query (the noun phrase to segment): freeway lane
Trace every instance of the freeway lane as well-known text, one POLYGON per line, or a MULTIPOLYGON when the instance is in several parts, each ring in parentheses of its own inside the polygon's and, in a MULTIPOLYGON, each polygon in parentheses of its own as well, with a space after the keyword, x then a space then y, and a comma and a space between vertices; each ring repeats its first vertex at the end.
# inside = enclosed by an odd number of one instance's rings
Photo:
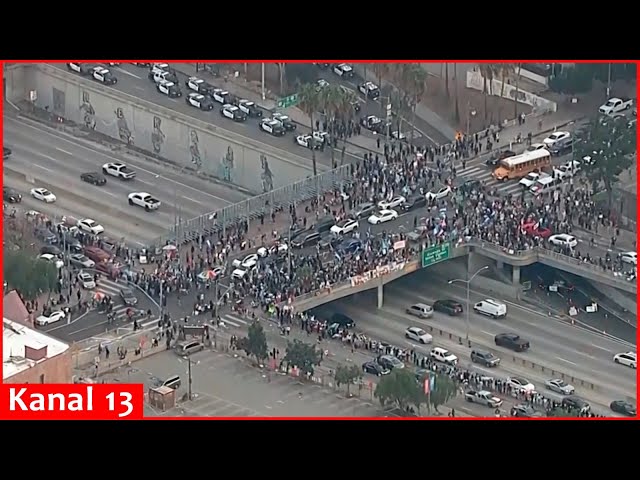
MULTIPOLYGON (((263 132, 258 129, 258 120, 252 117, 242 124, 220 116, 220 104, 215 102, 215 109, 210 112, 205 112, 186 104, 185 97, 188 91, 184 83, 187 77, 179 73, 181 88, 183 92, 183 98, 173 99, 158 92, 155 84, 147 78, 148 70, 129 65, 123 65, 114 69, 114 73, 118 79, 118 83, 114 86, 101 86, 128 94, 209 123, 242 136, 248 137, 282 150, 284 154, 295 154, 300 160, 304 160, 306 165, 311 165, 311 151, 293 144, 294 135, 290 132, 282 137, 275 137, 263 132)), ((331 164, 330 154, 328 150, 323 153, 317 152, 317 161, 320 169, 320 165, 324 165, 326 170, 331 164)), ((52 66, 67 72, 66 64, 51 64, 52 66)), ((345 161, 351 161, 347 156, 345 161)), ((91 82, 88 78, 86 81, 91 82)))
POLYGON ((176 218, 187 219, 201 215, 246 198, 243 193, 187 175, 179 175, 162 167, 139 160, 135 163, 89 144, 82 143, 73 137, 65 137, 54 134, 44 127, 34 126, 5 117, 4 133, 5 143, 12 146, 13 154, 6 168, 47 183, 59 198, 58 203, 47 206, 28 197, 28 190, 33 187, 6 174, 7 184, 23 192, 24 204, 48 214, 83 216, 90 217, 105 224, 121 224, 109 235, 126 237, 134 241, 153 239, 166 232, 167 228, 175 224, 176 218), (110 161, 124 161, 137 171, 137 178, 129 182, 121 181, 113 177, 108 177, 107 185, 98 188, 80 180, 80 173, 100 170, 102 164, 110 161), (147 191, 163 202, 158 212, 145 212, 142 208, 128 206, 127 195, 134 191, 147 191), (76 196, 88 199, 86 203, 79 202, 76 196), (96 203, 106 208, 100 209, 95 207, 96 203))

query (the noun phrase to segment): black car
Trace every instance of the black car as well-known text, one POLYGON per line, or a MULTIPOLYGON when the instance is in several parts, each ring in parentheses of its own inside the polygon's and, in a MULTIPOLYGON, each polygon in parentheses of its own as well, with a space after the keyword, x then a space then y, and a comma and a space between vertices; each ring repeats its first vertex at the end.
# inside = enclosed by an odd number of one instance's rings
POLYGON ((341 244, 342 240, 341 238, 334 235, 328 235, 322 238, 319 243, 319 248, 322 250, 329 250, 337 248, 341 244))
POLYGON ((472 362, 481 364, 487 367, 494 367, 498 366, 500 362, 500 358, 496 356, 492 353, 487 351, 472 350, 470 357, 471 357, 472 362))
POLYGON ((463 309, 462 305, 458 302, 448 299, 443 300, 438 300, 434 302, 433 307, 434 311, 442 312, 447 314, 453 316, 459 315, 463 313, 463 309))
POLYGON ((382 367, 390 371, 394 369, 403 369, 406 365, 396 357, 392 355, 379 355, 376 360, 382 367))
POLYGON ((105 176, 101 173, 97 172, 88 172, 80 175, 81 180, 85 182, 90 183, 97 186, 101 186, 106 184, 107 180, 105 176))
POLYGON ((43 254, 49 254, 53 255, 57 257, 61 257, 63 256, 63 252, 57 247, 53 245, 46 245, 42 247, 41 246, 40 253, 43 254))
POLYGON ((131 306, 136 305, 138 301, 138 300, 133 291, 133 290, 127 287, 125 287, 120 289, 120 296, 126 305, 131 306))
POLYGON ((369 202, 361 204, 355 209, 351 212, 351 216, 356 219, 367 218, 379 208, 373 203, 367 203, 369 202))
POLYGON ((542 413, 535 410, 529 405, 523 404, 519 404, 511 408, 510 413, 512 417, 526 418, 530 418, 543 417, 542 413))
POLYGON ((502 160, 516 155, 516 153, 510 150, 506 150, 499 152, 488 159, 485 162, 486 165, 494 167, 498 165, 500 162, 502 160))
POLYGON ((4 147, 3 148, 3 159, 9 158, 8 157, 12 155, 12 151, 10 148, 4 147))
POLYGON ((34 233, 37 238, 49 244, 58 244, 58 237, 52 232, 48 229, 44 227, 39 227, 35 229, 34 233))
POLYGON ((573 138, 570 136, 557 141, 548 149, 550 153, 555 156, 559 156, 564 155, 570 153, 573 149, 573 138))
POLYGON ((73 253, 83 253, 83 248, 81 242, 69 232, 64 232, 61 236, 61 242, 63 247, 67 250, 73 253))
POLYGON ((13 189, 8 187, 3 187, 3 200, 10 203, 20 203, 22 199, 22 195, 20 193, 13 189))
POLYGON ((636 406, 628 402, 621 400, 616 400, 610 403, 610 407, 612 411, 623 415, 632 417, 636 416, 636 406))
POLYGON ((351 328, 355 327, 355 322, 351 318, 344 314, 340 313, 333 314, 329 323, 332 324, 334 323, 338 325, 343 328, 351 328))
POLYGON ((379 376, 385 375, 390 373, 390 370, 384 367, 378 363, 374 361, 369 361, 362 364, 362 368, 363 372, 374 375, 379 376))
POLYGON ((586 412, 590 410, 590 406, 588 402, 579 397, 575 396, 567 396, 562 399, 562 407, 566 409, 575 410, 582 412, 586 412))
POLYGON ((417 195, 409 198, 407 200, 403 205, 402 203, 401 209, 406 212, 426 206, 427 202, 425 195, 417 195))
POLYGON ((470 179, 461 183, 456 187, 458 191, 465 195, 480 191, 482 187, 482 181, 475 179, 470 179))
POLYGON ((343 241, 336 249, 340 254, 345 255, 355 254, 362 249, 362 242, 357 239, 348 239, 350 240, 343 241))
POLYGON ((298 236, 297 238, 291 241, 291 246, 294 248, 303 248, 315 245, 320 241, 321 237, 320 233, 316 232, 312 233, 298 236))
POLYGON ((280 122, 283 127, 284 127, 286 131, 293 131, 297 129, 297 125, 291 120, 289 116, 283 114, 277 113, 272 114, 272 118, 280 122))
POLYGON ((529 341, 522 339, 519 335, 511 333, 502 333, 495 336, 494 340, 496 345, 504 347, 518 352, 522 352, 527 350, 531 347, 529 341))

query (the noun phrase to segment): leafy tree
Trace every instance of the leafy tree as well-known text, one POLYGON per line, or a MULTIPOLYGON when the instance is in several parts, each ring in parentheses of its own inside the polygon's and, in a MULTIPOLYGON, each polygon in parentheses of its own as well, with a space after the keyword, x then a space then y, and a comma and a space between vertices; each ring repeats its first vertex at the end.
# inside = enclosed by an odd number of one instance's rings
POLYGON ((5 248, 3 253, 4 255, 4 278, 10 288, 15 289, 28 301, 36 299, 39 295, 53 291, 56 287, 58 280, 58 272, 56 266, 52 263, 34 256, 30 253, 22 250, 13 250, 5 248))
POLYGON ((247 355, 254 356, 258 363, 268 358, 268 350, 265 332, 261 323, 256 320, 249 327, 247 337, 241 338, 238 345, 247 355))
POLYGON ((627 81, 634 81, 636 77, 636 68, 635 64, 625 63, 621 64, 613 63, 580 63, 570 67, 565 67, 559 64, 554 64, 553 73, 549 81, 549 85, 552 90, 560 93, 573 94, 586 93, 590 91, 594 80, 604 83, 613 82, 620 80, 627 81))
POLYGON ((375 390, 374 395, 380 402, 383 407, 393 405, 404 411, 410 406, 414 406, 419 409, 420 404, 425 402, 426 398, 421 386, 417 381, 413 373, 408 369, 394 369, 390 374, 382 377, 375 390))
POLYGON ((580 412, 577 410, 568 410, 561 407, 558 407, 547 412, 547 417, 559 417, 576 418, 580 417, 580 412))
MULTIPOLYGON (((439 412, 438 407, 446 403, 457 396, 459 392, 458 386, 452 378, 446 375, 438 374, 434 372, 429 372, 433 379, 433 384, 429 394, 427 395, 426 402, 429 407, 433 407, 436 412, 439 412)), ((424 393, 424 379, 421 384, 422 390, 424 393)))
POLYGON ((287 366, 294 366, 307 375, 313 375, 315 366, 320 364, 320 352, 316 349, 315 345, 308 344, 296 339, 292 342, 288 342, 285 356, 282 362, 286 362, 287 366))
POLYGON ((590 181, 595 192, 603 189, 607 192, 608 204, 612 205, 613 186, 618 180, 620 174, 632 166, 633 162, 633 154, 636 149, 636 141, 637 135, 635 125, 631 129, 626 119, 622 117, 618 118, 600 117, 594 119, 584 128, 578 134, 574 141, 574 156, 582 162, 582 168, 590 181))
POLYGON ((339 365, 336 369, 334 376, 336 384, 339 388, 342 384, 347 386, 347 394, 350 394, 350 386, 355 383, 362 378, 362 371, 358 367, 354 365, 348 366, 343 365, 339 365))
POLYGON ((483 78, 483 85, 484 107, 484 118, 486 123, 488 117, 488 95, 493 94, 492 89, 492 80, 498 76, 500 68, 499 65, 501 64, 483 63, 478 65, 478 70, 483 78))
MULTIPOLYGON (((402 113, 412 114, 413 118, 413 124, 415 124, 415 111, 417 106, 422 99, 426 91, 427 72, 417 63, 404 63, 400 64, 395 64, 396 68, 394 72, 395 82, 402 94, 397 98, 399 115, 398 116, 398 132, 401 132, 402 113)), ((416 130, 412 127, 412 141, 416 130)))
MULTIPOLYGON (((336 121, 342 119, 347 121, 354 116, 355 111, 352 103, 358 100, 356 96, 352 91, 343 88, 339 85, 330 85, 319 91, 319 101, 321 109, 324 113, 329 124, 335 124, 336 121)), ((331 153, 332 167, 336 169, 335 155, 335 151, 333 147, 333 136, 336 134, 335 129, 331 129, 330 132, 331 153)), ((341 160, 341 165, 344 161, 344 153, 346 148, 344 148, 341 160)), ((342 146, 346 147, 346 137, 342 146)))
MULTIPOLYGON (((316 85, 309 83, 301 85, 301 86, 298 92, 298 104, 300 109, 310 118, 311 130, 311 135, 313 135, 315 128, 315 120, 314 116, 322 109, 321 100, 321 94, 316 85)), ((316 151, 313 147, 311 150, 312 156, 313 175, 317 177, 317 170, 316 151)))

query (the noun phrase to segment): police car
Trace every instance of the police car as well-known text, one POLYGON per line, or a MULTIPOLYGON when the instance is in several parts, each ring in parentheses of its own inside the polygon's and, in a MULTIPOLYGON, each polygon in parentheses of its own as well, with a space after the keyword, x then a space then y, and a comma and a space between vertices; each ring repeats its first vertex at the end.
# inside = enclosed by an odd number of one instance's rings
POLYGON ((346 63, 343 63, 336 65, 333 67, 333 71, 335 74, 344 78, 350 78, 354 76, 354 72, 352 66, 346 63))
POLYGON ((117 83, 117 79, 108 69, 101 67, 94 67, 92 75, 94 79, 98 81, 107 85, 113 85, 117 83))
POLYGON ((281 123, 285 130, 290 131, 296 130, 297 126, 290 118, 289 116, 279 113, 274 113, 271 117, 281 123))
POLYGON ((294 140, 297 145, 307 148, 319 149, 322 148, 323 144, 322 142, 318 142, 313 136, 309 134, 301 135, 296 136, 294 140))
POLYGON ((196 77, 189 77, 185 83, 187 87, 195 92, 202 94, 207 94, 214 89, 213 87, 205 81, 196 77))
POLYGON ((93 64, 73 62, 69 62, 71 63, 67 63, 67 68, 71 71, 73 71, 82 75, 89 75, 92 73, 94 66, 93 64))
POLYGON ((259 127, 261 130, 274 136, 281 136, 285 135, 286 131, 280 122, 271 118, 267 118, 260 121, 259 127))
POLYGON ((316 91, 320 91, 330 85, 329 82, 323 79, 320 79, 316 81, 316 91))
POLYGON ((230 103, 229 102, 230 98, 230 93, 227 91, 222 89, 216 88, 211 93, 212 98, 217 102, 225 105, 230 103))
POLYGON ((257 107, 254 102, 244 99, 240 99, 237 104, 240 110, 249 116, 254 116, 259 118, 263 116, 262 110, 257 107))
POLYGON ((380 97, 380 92, 379 87, 372 82, 368 81, 363 83, 358 86, 358 90, 363 94, 367 96, 367 98, 375 100, 380 97))
POLYGON ((160 72, 166 72, 174 74, 176 72, 166 63, 153 63, 149 72, 148 77, 150 80, 153 79, 154 74, 156 74, 160 72))
POLYGON ((316 142, 323 145, 329 142, 329 135, 327 132, 319 131, 313 131, 313 136, 316 142))
POLYGON ((213 103, 210 99, 203 95, 198 93, 193 92, 189 93, 186 99, 187 103, 195 107, 205 111, 210 111, 214 109, 213 103))
POLYGON ((220 111, 222 116, 236 121, 242 122, 247 120, 247 115, 238 108, 240 107, 233 105, 229 104, 225 104, 220 111))
POLYGON ((363 127, 369 130, 376 132, 380 131, 380 126, 382 123, 381 119, 374 115, 370 115, 360 119, 360 122, 363 127))
POLYGON ((181 97, 182 93, 178 85, 172 82, 164 80, 161 80, 157 85, 157 90, 162 93, 172 98, 181 97))

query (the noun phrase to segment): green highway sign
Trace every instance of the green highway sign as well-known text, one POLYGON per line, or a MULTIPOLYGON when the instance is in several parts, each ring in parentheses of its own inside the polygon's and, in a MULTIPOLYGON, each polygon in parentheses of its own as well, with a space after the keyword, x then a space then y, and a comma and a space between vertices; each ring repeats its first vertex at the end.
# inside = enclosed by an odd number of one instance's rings
POLYGON ((289 96, 288 96, 278 100, 277 104, 278 108, 286 108, 294 106, 298 103, 298 94, 294 94, 289 96))
POLYGON ((449 259, 450 255, 450 241, 442 244, 428 248, 424 249, 422 252, 422 266, 423 268, 437 263, 445 260, 449 259))

